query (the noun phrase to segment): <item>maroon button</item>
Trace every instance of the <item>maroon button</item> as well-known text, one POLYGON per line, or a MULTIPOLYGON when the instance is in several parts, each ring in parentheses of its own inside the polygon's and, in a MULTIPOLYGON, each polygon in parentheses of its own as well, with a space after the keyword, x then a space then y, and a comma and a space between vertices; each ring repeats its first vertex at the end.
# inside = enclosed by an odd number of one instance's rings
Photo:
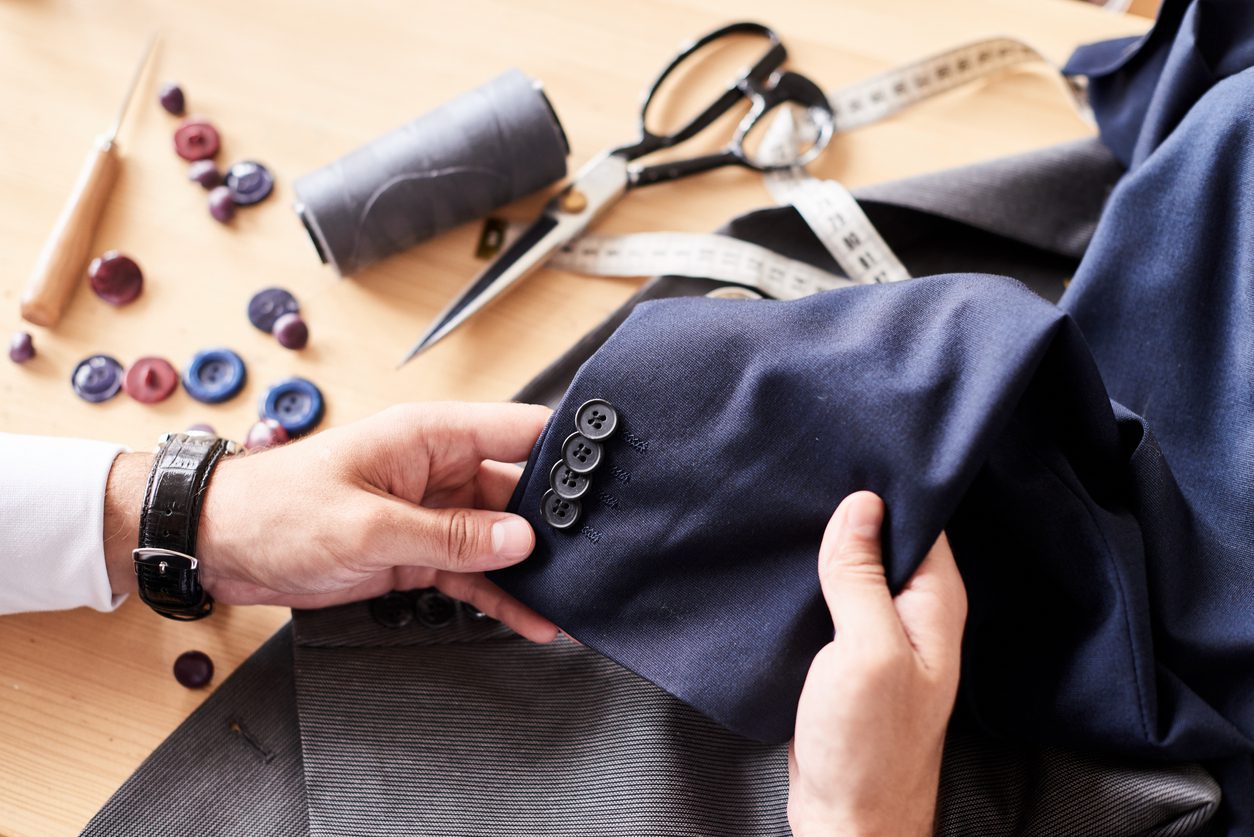
POLYGON ((88 272, 91 288, 101 299, 118 306, 127 304, 139 296, 143 286, 143 277, 141 269, 135 261, 115 250, 110 250, 93 260, 89 265, 88 272))
POLYGON ((208 121, 197 119, 190 119, 183 122, 174 133, 174 144, 177 155, 188 161, 195 161, 215 157, 220 147, 220 138, 216 129, 208 121))
POLYGON ((179 375, 169 362, 159 357, 144 357, 135 361, 127 371, 123 380, 123 390, 134 399, 143 403, 154 403, 162 401, 169 397, 177 387, 179 375))

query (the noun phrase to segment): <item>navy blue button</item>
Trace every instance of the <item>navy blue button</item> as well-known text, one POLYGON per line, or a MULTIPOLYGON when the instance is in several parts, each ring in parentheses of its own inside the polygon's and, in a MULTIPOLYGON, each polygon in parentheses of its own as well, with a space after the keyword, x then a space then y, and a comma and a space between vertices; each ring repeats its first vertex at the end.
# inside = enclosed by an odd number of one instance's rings
POLYGON ((94 403, 102 402, 114 397, 121 390, 123 378, 123 369, 120 363, 113 357, 101 354, 87 357, 77 365, 72 375, 71 380, 74 391, 83 400, 94 403))
POLYGON ((273 189, 273 177, 265 166, 254 161, 242 161, 232 165, 224 176, 223 183, 230 192, 233 201, 236 205, 245 206, 255 204, 265 199, 273 189))
POLYGON ((584 403, 576 412, 575 421, 576 429, 589 439, 596 441, 604 440, 613 434, 617 427, 619 418, 616 410, 609 402, 602 399, 593 399, 584 403))
POLYGON ((321 421, 324 410, 324 401, 321 391, 310 381, 300 378, 291 378, 273 385, 261 403, 261 417, 273 419, 283 426, 290 436, 294 437, 311 431, 321 421))
POLYGON ((553 491, 549 489, 543 496, 541 502, 541 509, 544 519, 553 527, 560 530, 569 528, 577 522, 581 513, 581 501, 564 499, 556 495, 553 491))
POLYGON ((299 312, 299 304, 292 294, 283 288, 271 287, 262 290, 253 295, 248 304, 248 318, 255 327, 264 332, 271 333, 277 319, 286 314, 299 312))
POLYGON ((563 499, 577 499, 586 494, 592 483, 587 475, 575 472, 563 461, 558 461, 551 470, 549 482, 553 492, 563 499))
POLYGON ((588 474, 595 470, 601 462, 603 449, 600 443, 589 439, 580 433, 576 432, 567 437, 562 446, 562 460, 573 472, 581 474, 588 474))
POLYGON ((189 395, 202 403, 219 403, 227 400, 239 393, 245 383, 246 371, 243 360, 235 352, 225 348, 203 350, 195 355, 184 372, 183 383, 189 395))

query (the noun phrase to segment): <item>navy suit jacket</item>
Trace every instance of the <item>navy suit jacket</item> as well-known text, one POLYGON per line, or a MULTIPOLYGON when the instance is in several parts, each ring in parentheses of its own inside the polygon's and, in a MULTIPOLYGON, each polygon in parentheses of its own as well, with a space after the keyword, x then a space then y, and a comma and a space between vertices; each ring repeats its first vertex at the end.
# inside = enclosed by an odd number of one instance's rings
POLYGON ((1142 41, 1078 52, 1071 68, 1088 72, 1103 139, 1127 166, 1066 295, 1054 306, 1005 276, 954 274, 831 292, 794 302, 691 299, 641 304, 580 370, 539 441, 511 504, 538 532, 534 556, 493 578, 581 640, 742 734, 770 742, 788 739, 808 664, 833 631, 818 586, 815 557, 825 522, 845 494, 867 487, 887 500, 885 565, 894 590, 906 581, 943 528, 949 532, 971 599, 958 718, 999 738, 1169 759, 1207 761, 1222 780, 1233 830, 1254 830, 1254 74, 1254 3, 1167 1, 1160 24, 1142 41), (621 416, 576 527, 559 531, 546 523, 539 506, 579 405, 594 397, 611 401, 621 416))

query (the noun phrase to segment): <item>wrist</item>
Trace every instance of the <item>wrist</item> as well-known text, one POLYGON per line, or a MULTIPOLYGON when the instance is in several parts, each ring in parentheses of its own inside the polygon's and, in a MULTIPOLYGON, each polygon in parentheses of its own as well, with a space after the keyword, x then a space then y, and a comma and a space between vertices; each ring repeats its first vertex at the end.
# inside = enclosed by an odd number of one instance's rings
POLYGON ((790 796, 788 810, 789 824, 794 837, 932 837, 935 824, 935 798, 932 794, 925 803, 904 799, 890 810, 856 810, 845 806, 833 804, 828 800, 812 798, 794 793, 790 796))
POLYGON ((116 457, 108 477, 105 495, 104 524, 104 549, 106 566, 111 589, 114 595, 133 593, 137 590, 132 555, 133 550, 138 546, 139 520, 146 484, 153 460, 153 455, 142 453, 125 453, 116 457))

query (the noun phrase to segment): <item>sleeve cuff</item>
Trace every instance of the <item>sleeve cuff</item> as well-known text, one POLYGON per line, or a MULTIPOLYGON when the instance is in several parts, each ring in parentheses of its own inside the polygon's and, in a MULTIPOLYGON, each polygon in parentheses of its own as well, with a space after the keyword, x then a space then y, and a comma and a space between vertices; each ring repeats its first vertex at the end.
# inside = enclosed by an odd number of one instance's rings
POLYGON ((77 439, 28 436, 0 433, 0 614, 67 609, 85 606, 101 611, 113 611, 126 597, 112 595, 104 555, 104 501, 108 476, 115 457, 126 449, 114 444, 77 439))

